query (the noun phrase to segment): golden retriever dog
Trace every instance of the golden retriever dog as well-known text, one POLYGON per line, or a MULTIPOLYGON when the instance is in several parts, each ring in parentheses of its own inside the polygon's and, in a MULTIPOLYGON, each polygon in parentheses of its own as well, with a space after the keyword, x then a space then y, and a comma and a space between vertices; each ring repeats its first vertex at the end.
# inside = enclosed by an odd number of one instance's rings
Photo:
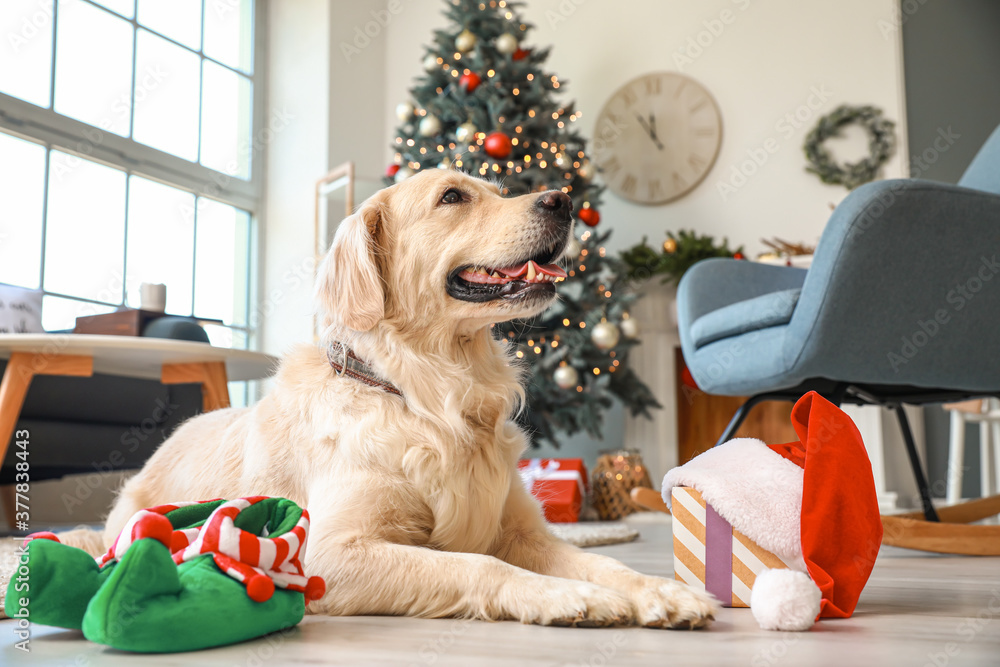
POLYGON ((516 473, 516 463, 529 442, 513 420, 524 394, 510 347, 490 333, 491 323, 537 315, 556 299, 557 261, 571 236, 571 199, 558 191, 504 198, 495 185, 450 170, 428 170, 375 194, 341 224, 319 272, 316 293, 323 327, 321 345, 303 345, 283 358, 269 393, 253 407, 221 410, 199 416, 180 426, 138 473, 125 484, 108 519, 104 540, 107 547, 136 510, 172 501, 264 495, 286 497, 309 509, 312 521, 305 570, 326 579, 327 595, 310 605, 311 612, 335 615, 399 615, 473 618, 553 625, 602 626, 615 624, 691 628, 704 627, 716 611, 712 599, 677 582, 641 574, 608 557, 587 553, 551 536, 539 508, 516 473), (353 377, 335 365, 345 354, 345 345, 400 394, 353 377))

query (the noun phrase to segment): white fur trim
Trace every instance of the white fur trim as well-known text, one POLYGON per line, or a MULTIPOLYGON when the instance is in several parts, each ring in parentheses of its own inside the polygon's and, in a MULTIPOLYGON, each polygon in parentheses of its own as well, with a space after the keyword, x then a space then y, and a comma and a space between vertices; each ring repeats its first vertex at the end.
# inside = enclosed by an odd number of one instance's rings
POLYGON ((790 569, 766 569, 757 576, 750 598, 751 612, 763 630, 800 631, 808 630, 814 623, 820 611, 822 592, 807 574, 790 569))
POLYGON ((669 506, 671 502, 671 489, 675 486, 694 487, 710 505, 735 528, 760 546, 787 561, 801 563, 801 571, 806 569, 802 557, 800 522, 803 485, 803 469, 771 450, 760 440, 740 437, 706 451, 682 466, 670 470, 663 479, 662 492, 665 503, 669 506))

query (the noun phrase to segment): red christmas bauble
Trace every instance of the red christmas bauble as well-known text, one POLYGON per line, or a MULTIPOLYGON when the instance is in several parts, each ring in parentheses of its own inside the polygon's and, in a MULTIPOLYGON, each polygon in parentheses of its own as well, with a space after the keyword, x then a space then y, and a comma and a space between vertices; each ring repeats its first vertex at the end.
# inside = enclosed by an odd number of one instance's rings
POLYGON ((498 159, 504 159, 508 157, 512 150, 512 143, 509 137, 502 132, 496 131, 487 136, 484 142, 484 148, 486 153, 491 157, 498 159))
POLYGON ((393 179, 400 168, 400 164, 390 164, 386 170, 386 176, 393 179))
POLYGON ((472 94, 481 82, 481 77, 474 72, 470 72, 459 77, 459 85, 467 93, 472 94))
POLYGON ((681 380, 684 385, 692 389, 700 390, 688 367, 684 366, 683 370, 682 368, 681 380))
POLYGON ((742 260, 746 257, 740 252, 736 252, 733 256, 734 259, 738 260, 742 260))
POLYGON ((600 220, 600 213, 595 209, 589 206, 581 209, 578 213, 578 217, 588 226, 593 227, 599 224, 600 220))
POLYGON ((513 61, 518 61, 522 60, 527 57, 531 51, 519 48, 513 52, 512 57, 513 61))

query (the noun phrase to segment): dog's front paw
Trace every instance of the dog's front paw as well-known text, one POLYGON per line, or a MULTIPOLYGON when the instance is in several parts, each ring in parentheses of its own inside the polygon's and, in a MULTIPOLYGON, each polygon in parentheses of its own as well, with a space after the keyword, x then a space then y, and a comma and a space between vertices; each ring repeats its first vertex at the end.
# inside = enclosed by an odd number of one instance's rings
POLYGON ((593 627, 635 624, 635 609, 628 597, 612 589, 581 581, 538 576, 526 585, 521 583, 521 590, 513 593, 513 616, 523 623, 562 626, 593 627))
POLYGON ((637 611, 637 623, 642 626, 660 628, 695 629, 705 627, 714 617, 718 609, 718 603, 708 594, 694 590, 682 583, 657 577, 643 577, 641 584, 633 589, 631 596, 637 611))

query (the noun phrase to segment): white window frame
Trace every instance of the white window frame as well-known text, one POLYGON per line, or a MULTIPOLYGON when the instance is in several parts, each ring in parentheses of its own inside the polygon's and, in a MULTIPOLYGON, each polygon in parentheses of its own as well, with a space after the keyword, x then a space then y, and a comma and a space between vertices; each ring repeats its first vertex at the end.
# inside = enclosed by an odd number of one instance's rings
MULTIPOLYGON (((125 171, 126 177, 137 175, 203 197, 218 201, 248 212, 250 216, 248 247, 249 269, 245 323, 224 324, 225 328, 245 333, 247 349, 257 349, 259 344, 253 307, 259 287, 260 237, 265 169, 265 143, 262 139, 266 123, 264 70, 266 61, 265 17, 267 0, 255 0, 253 22, 253 63, 252 75, 236 69, 204 54, 204 39, 198 51, 199 57, 240 73, 251 80, 253 88, 252 102, 250 180, 245 180, 220 172, 58 113, 52 108, 44 108, 0 92, 0 128, 6 133, 46 147, 45 194, 42 223, 42 251, 39 282, 43 294, 104 306, 125 306, 127 289, 124 278, 120 303, 100 301, 44 290, 45 250, 46 246, 49 164, 52 149, 125 171)), ((135 41, 139 28, 193 52, 189 47, 138 22, 138 16, 128 19, 91 0, 81 0, 133 25, 133 95, 136 57, 135 41)), ((55 98, 58 15, 58 2, 54 0, 52 7, 53 55, 51 64, 50 107, 55 98)), ((130 128, 134 128, 134 104, 130 104, 130 128)), ((207 3, 226 0, 202 0, 202 17, 207 3)), ((199 156, 201 141, 201 126, 199 121, 199 156)), ((196 205, 194 223, 197 230, 197 209, 196 205)), ((202 111, 199 99, 199 120, 202 111)), ((127 242, 122 251, 127 254, 127 242)))

